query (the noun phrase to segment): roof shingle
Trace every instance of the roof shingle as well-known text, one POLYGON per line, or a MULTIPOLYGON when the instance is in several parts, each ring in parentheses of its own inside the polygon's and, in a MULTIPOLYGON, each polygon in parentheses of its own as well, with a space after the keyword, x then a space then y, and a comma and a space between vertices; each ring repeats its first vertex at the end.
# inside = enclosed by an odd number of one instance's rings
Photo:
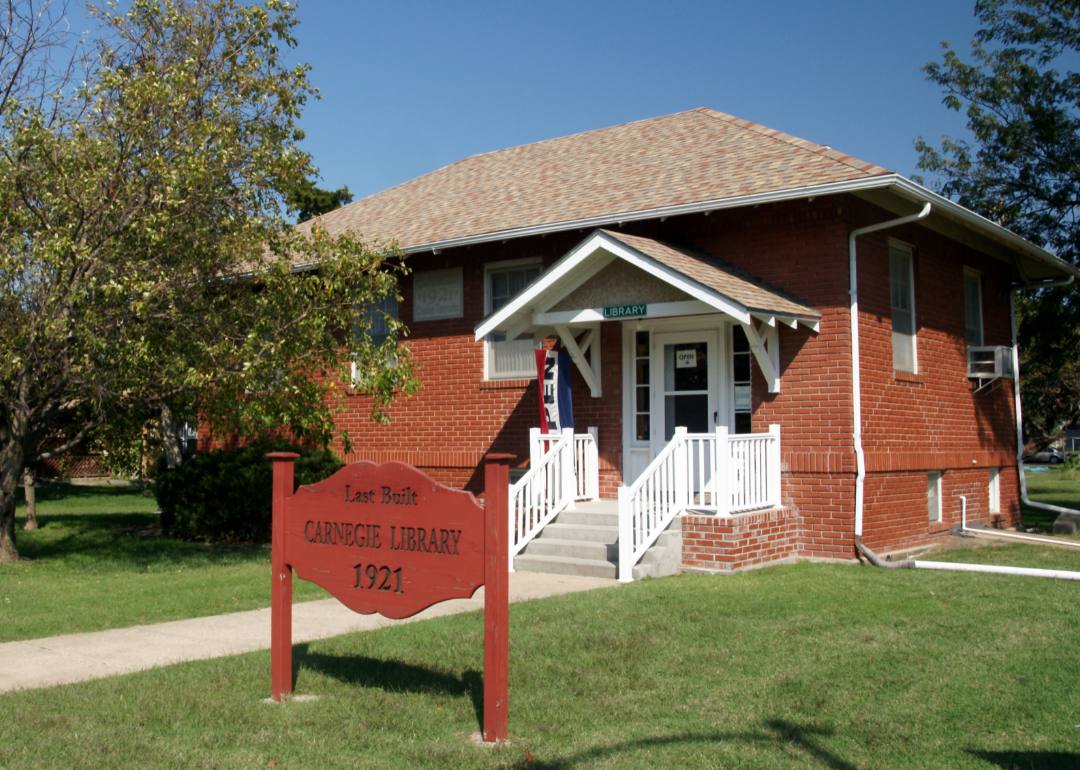
POLYGON ((352 229, 370 240, 395 240, 405 248, 529 227, 578 221, 590 218, 859 179, 892 173, 842 153, 723 113, 703 108, 469 157, 450 166, 357 201, 321 217, 330 234, 352 229))

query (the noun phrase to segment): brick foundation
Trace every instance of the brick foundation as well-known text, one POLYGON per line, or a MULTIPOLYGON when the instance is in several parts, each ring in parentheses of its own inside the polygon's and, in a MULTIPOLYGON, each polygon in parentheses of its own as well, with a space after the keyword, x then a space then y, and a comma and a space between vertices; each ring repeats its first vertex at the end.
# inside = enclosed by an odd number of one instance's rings
POLYGON ((737 515, 730 517, 702 516, 685 516, 682 520, 683 553, 682 562, 684 566, 720 570, 736 570, 797 556, 799 552, 800 530, 800 516, 792 507, 774 509, 737 515))

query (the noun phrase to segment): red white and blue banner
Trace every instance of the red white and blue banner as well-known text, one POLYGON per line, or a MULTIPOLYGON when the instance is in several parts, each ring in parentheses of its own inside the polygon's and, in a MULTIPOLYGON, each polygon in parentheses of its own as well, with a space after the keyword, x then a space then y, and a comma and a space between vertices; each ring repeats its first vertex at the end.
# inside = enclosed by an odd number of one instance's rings
POLYGON ((574 427, 573 420, 571 390, 571 361, 569 353, 540 350, 535 351, 537 368, 540 414, 540 428, 542 433, 552 433, 574 427))

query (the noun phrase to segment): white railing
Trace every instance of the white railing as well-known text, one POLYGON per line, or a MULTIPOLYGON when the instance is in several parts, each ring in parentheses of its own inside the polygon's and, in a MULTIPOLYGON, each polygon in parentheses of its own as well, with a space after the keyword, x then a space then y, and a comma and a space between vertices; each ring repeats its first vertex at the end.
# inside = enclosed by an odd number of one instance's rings
POLYGON ((575 439, 572 429, 567 429, 561 434, 548 434, 542 441, 543 454, 532 454, 529 471, 516 483, 511 485, 509 491, 509 540, 511 572, 514 557, 562 510, 574 507, 576 484, 574 476, 574 459, 575 439))
POLYGON ((767 434, 728 436, 726 428, 720 426, 715 433, 689 434, 684 427, 677 427, 673 438, 633 484, 619 488, 619 581, 632 582, 632 568, 675 518, 688 509, 699 510, 721 516, 780 505, 780 425, 771 425, 767 434))
MULTIPOLYGON (((590 426, 587 433, 574 434, 574 443, 575 501, 599 499, 598 448, 598 429, 590 426)), ((530 463, 532 467, 540 462, 540 458, 560 439, 560 434, 542 434, 539 428, 531 428, 530 433, 530 463)))

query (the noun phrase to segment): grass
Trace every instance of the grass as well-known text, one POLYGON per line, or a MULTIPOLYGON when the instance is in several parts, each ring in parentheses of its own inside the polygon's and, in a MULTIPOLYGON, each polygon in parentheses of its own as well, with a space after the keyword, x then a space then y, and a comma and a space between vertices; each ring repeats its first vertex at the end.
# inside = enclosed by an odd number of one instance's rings
POLYGON ((515 605, 511 609, 510 744, 492 749, 468 741, 482 722, 482 617, 473 613, 295 646, 296 691, 319 699, 267 706, 270 678, 268 652, 188 664, 75 685, 0 695, 0 768, 145 767, 152 756, 154 768, 520 768, 524 770, 671 768, 1072 768, 1079 767, 1080 677, 1063 651, 1062 642, 1080 637, 1075 583, 993 576, 800 563, 725 577, 683 576, 515 605))
MULTIPOLYGON (((19 564, 0 565, 0 642, 123 627, 268 607, 270 600, 270 550, 261 546, 215 547, 160 537, 156 501, 137 487, 89 487, 57 485, 37 489, 39 530, 22 531, 25 513, 21 505, 17 513, 19 564)), ((297 581, 294 590, 297 601, 328 596, 321 588, 305 581, 297 581)))
MULTIPOLYGON (((1025 476, 1029 497, 1034 501, 1080 510, 1080 470, 1067 468, 1063 465, 1053 466, 1033 465, 1029 467, 1046 467, 1047 471, 1037 472, 1026 471, 1025 476)), ((1050 531, 1058 514, 1022 505, 1022 522, 1025 527, 1036 527, 1046 532, 1050 531)))

